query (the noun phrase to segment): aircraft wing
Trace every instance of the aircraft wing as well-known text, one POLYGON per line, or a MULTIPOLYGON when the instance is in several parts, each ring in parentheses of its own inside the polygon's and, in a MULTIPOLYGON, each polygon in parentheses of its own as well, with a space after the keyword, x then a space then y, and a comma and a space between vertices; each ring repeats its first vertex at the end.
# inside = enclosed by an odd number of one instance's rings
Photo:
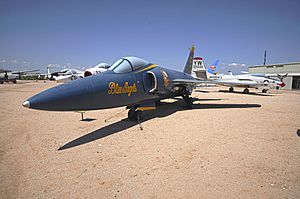
POLYGON ((12 72, 12 74, 16 74, 23 75, 27 73, 31 73, 39 71, 39 69, 34 69, 36 70, 28 70, 20 71, 16 71, 12 72))
POLYGON ((216 82, 212 81, 208 81, 193 79, 175 79, 171 81, 172 84, 177 85, 195 86, 201 84, 205 84, 209 83, 211 84, 216 82))
POLYGON ((6 70, 1 68, 0 71, 0 73, 3 73, 8 72, 6 73, 11 72, 13 71, 9 70, 6 70))

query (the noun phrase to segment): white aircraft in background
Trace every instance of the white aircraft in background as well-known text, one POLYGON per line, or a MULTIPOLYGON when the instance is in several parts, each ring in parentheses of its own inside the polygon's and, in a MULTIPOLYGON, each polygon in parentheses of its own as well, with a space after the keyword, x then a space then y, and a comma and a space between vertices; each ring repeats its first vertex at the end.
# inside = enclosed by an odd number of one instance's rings
MULTIPOLYGON (((234 91, 234 87, 240 87, 245 88, 243 93, 249 93, 249 88, 261 89, 262 93, 266 93, 269 89, 274 88, 278 89, 285 86, 284 82, 269 78, 264 77, 266 76, 260 75, 245 74, 237 75, 233 75, 230 71, 230 75, 226 75, 214 73, 209 72, 205 67, 202 58, 196 57, 198 58, 194 58, 193 66, 192 70, 194 75, 198 78, 203 79, 211 80, 213 81, 211 82, 216 84, 230 87, 228 91, 232 92, 234 91)), ((218 61, 209 68, 215 70, 217 65, 218 61)))
POLYGON ((58 76, 55 76, 53 77, 55 81, 60 82, 64 82, 64 83, 69 81, 74 80, 81 78, 85 77, 84 76, 84 73, 81 71, 74 69, 65 69, 61 71, 58 74, 58 76))
POLYGON ((223 75, 219 77, 221 77, 218 81, 217 79, 217 84, 226 86, 230 87, 228 91, 232 92, 234 91, 234 87, 243 87, 244 89, 243 93, 249 93, 249 88, 261 89, 262 93, 266 93, 269 89, 274 89, 274 88, 278 89, 285 86, 284 82, 269 78, 268 78, 261 76, 256 76, 249 74, 243 74, 241 75, 223 75))
POLYGON ((52 79, 58 82, 67 82, 73 80, 75 80, 81 78, 86 77, 104 72, 110 67, 110 65, 106 63, 100 63, 94 67, 84 70, 86 71, 81 71, 73 69, 65 69, 59 72, 50 73, 49 68, 47 68, 48 72, 47 78, 48 76, 52 77, 49 79, 52 79))
POLYGON ((84 77, 85 77, 101 73, 107 71, 107 70, 110 66, 109 64, 105 63, 99 63, 99 64, 91 68, 85 70, 84 73, 84 77))
POLYGON ((30 74, 36 74, 35 72, 39 71, 39 69, 33 70, 16 71, 13 71, 13 72, 9 70, 0 69, 0 84, 4 84, 2 83, 7 82, 17 83, 17 80, 20 79, 22 78, 20 77, 30 74))

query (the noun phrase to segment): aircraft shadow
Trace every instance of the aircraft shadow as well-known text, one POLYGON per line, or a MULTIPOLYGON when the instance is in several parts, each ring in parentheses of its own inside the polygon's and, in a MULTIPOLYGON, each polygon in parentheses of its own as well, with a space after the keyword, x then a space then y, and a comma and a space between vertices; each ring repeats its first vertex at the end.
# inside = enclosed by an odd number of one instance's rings
POLYGON ((209 93, 211 92, 203 90, 197 89, 195 89, 194 92, 208 93, 209 93))
POLYGON ((97 119, 91 118, 85 118, 82 120, 80 121, 87 122, 91 122, 97 119))
MULTIPOLYGON (((243 108, 257 108, 262 106, 259 104, 194 104, 192 109, 185 109, 183 100, 179 100, 174 102, 163 102, 159 105, 155 111, 151 111, 145 112, 143 122, 150 120, 154 118, 160 118, 168 116, 178 111, 186 111, 196 109, 210 109, 243 108)), ((134 122, 130 121, 126 118, 96 130, 80 137, 60 147, 58 150, 63 150, 67 149, 88 143, 122 131, 130 128, 134 126, 138 125, 138 122, 134 122)), ((204 101, 205 99, 201 100, 204 101)))
POLYGON ((249 95, 264 96, 274 96, 272 94, 264 93, 250 92, 247 94, 246 94, 242 91, 235 91, 231 92, 227 90, 219 90, 219 92, 228 93, 238 94, 249 95))
POLYGON ((200 101, 215 101, 226 100, 228 99, 214 98, 202 98, 204 99, 193 98, 193 102, 200 101))

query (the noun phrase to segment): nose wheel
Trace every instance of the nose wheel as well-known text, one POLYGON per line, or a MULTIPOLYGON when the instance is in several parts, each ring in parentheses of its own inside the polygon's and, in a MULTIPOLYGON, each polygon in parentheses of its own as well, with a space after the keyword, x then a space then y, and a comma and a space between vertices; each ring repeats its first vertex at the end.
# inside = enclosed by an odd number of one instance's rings
POLYGON ((131 121, 138 121, 143 120, 143 112, 135 109, 133 108, 131 108, 128 112, 128 119, 131 121))

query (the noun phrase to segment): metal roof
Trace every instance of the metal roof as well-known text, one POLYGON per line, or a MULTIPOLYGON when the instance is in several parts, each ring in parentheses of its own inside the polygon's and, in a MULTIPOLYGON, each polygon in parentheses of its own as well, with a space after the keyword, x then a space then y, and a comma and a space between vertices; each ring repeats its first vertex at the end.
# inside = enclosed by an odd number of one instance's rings
POLYGON ((300 64, 300 62, 292 62, 288 63, 280 63, 274 64, 260 65, 249 66, 249 68, 260 67, 274 66, 281 65, 294 65, 298 64, 296 65, 300 64))

